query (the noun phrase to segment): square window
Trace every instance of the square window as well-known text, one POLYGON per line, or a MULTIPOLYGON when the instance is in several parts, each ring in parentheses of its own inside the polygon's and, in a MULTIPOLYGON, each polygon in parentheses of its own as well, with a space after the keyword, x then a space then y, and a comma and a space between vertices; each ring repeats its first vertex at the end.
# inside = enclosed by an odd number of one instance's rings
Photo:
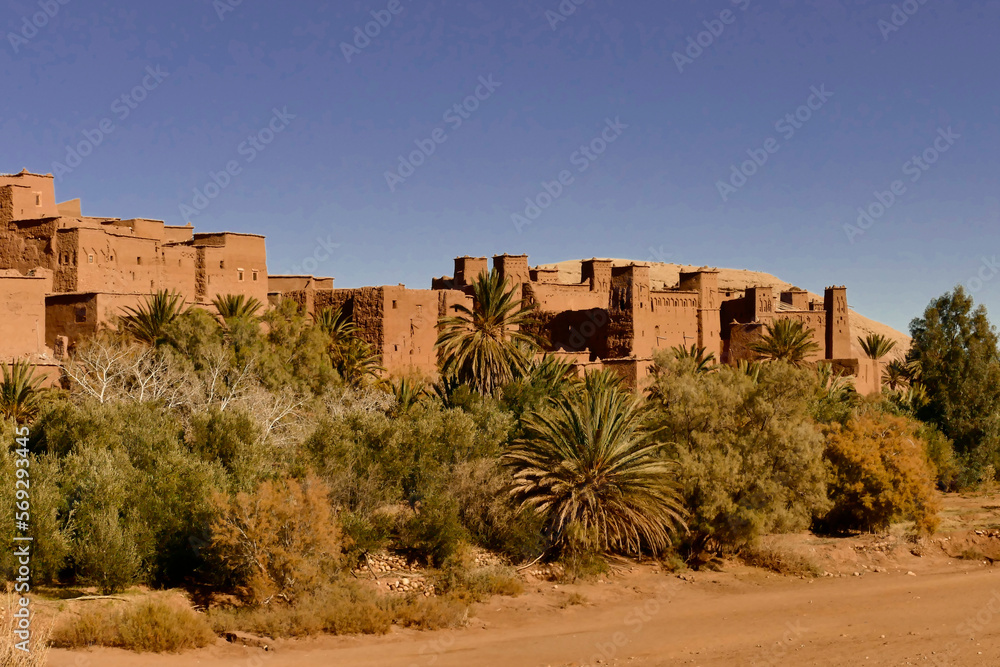
POLYGON ((87 319, 87 310, 85 306, 77 306, 75 309, 75 319, 77 323, 86 323, 87 319))
POLYGON ((244 280, 244 270, 242 269, 238 269, 238 280, 241 282, 245 281, 244 280))
POLYGON ((219 268, 222 269, 226 268, 225 267, 225 263, 224 260, 220 260, 219 264, 219 268))
POLYGON ((258 280, 258 276, 259 272, 257 270, 253 270, 252 273, 252 280, 255 282, 259 281, 258 280))
POLYGON ((142 265, 142 257, 140 256, 141 257, 137 257, 137 265, 142 265))
POLYGON ((36 192, 36 206, 41 206, 41 198, 40 194, 37 194, 36 192))
POLYGON ((392 307, 393 309, 397 309, 397 302, 398 301, 394 300, 392 302, 392 307))

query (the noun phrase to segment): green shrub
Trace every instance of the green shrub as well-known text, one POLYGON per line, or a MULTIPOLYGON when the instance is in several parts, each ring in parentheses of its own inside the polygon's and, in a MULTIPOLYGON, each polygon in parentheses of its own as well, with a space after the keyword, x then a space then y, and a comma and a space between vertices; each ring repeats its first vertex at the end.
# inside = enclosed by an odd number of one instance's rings
POLYGON ((913 519, 919 533, 932 533, 938 524, 933 471, 916 424, 902 417, 872 414, 853 419, 846 427, 832 426, 827 438, 826 457, 831 466, 829 492, 833 505, 820 524, 828 530, 886 530, 895 517, 913 519))
POLYGON ((951 440, 935 427, 929 424, 923 424, 919 426, 918 434, 925 444, 926 454, 935 476, 938 488, 943 491, 954 491, 958 489, 963 467, 955 454, 951 440))
POLYGON ((536 513, 520 509, 507 492, 512 482, 510 471, 504 467, 494 458, 483 458, 458 464, 451 473, 448 488, 451 495, 458 503, 459 517, 474 543, 495 553, 501 554, 516 562, 524 562, 539 556, 549 545, 544 533, 544 518, 536 513))
POLYGON ((192 451, 203 460, 221 464, 229 475, 234 491, 249 491, 256 487, 268 474, 273 461, 269 460, 267 449, 263 445, 261 429, 247 413, 237 408, 222 411, 215 407, 207 411, 195 413, 191 417, 186 440, 192 451))
POLYGON ((738 368, 724 366, 712 373, 694 373, 665 358, 659 367, 652 393, 657 422, 667 455, 678 459, 679 479, 690 516, 688 524, 691 531, 682 548, 686 556, 695 564, 718 554, 732 554, 764 534, 799 531, 809 526, 815 513, 821 513, 828 508, 825 485, 826 475, 822 458, 824 439, 810 416, 810 402, 818 390, 816 373, 781 362, 762 363, 752 376, 738 368))
POLYGON ((394 518, 386 512, 376 512, 365 515, 358 512, 348 512, 343 514, 341 518, 345 540, 345 555, 348 563, 352 565, 359 562, 365 553, 372 553, 384 550, 390 542, 394 525, 394 518))
POLYGON ((396 542, 397 548, 405 553, 411 558, 435 567, 439 567, 459 550, 466 537, 466 532, 460 521, 457 501, 442 494, 430 497, 421 502, 416 512, 404 520, 399 528, 396 542))
POLYGON ((121 592, 139 580, 141 563, 133 537, 122 528, 117 511, 112 508, 106 508, 93 514, 88 513, 79 523, 80 536, 75 545, 73 556, 79 580, 83 583, 95 586, 105 595, 121 592))
MULTIPOLYGON (((58 401, 45 406, 34 427, 34 447, 47 472, 43 492, 48 526, 74 527, 73 540, 69 550, 69 574, 93 581, 102 566, 100 541, 120 545, 120 563, 126 564, 117 575, 130 583, 136 574, 154 585, 173 585, 181 582, 202 564, 199 552, 191 548, 188 539, 207 522, 212 491, 225 486, 224 473, 219 463, 204 461, 190 452, 181 440, 182 428, 178 415, 151 404, 108 403, 58 401)), ((59 561, 58 545, 50 544, 49 557, 59 561)))

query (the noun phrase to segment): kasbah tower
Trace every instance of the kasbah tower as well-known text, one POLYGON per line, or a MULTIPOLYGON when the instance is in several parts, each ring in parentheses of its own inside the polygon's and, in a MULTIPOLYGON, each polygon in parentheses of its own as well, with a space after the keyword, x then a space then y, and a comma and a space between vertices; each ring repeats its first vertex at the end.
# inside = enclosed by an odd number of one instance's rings
MULTIPOLYGON (((56 381, 61 363, 79 342, 161 289, 181 294, 187 304, 208 308, 217 295, 242 294, 273 305, 282 299, 292 299, 310 316, 327 307, 341 307, 359 328, 361 335, 381 353, 383 365, 390 376, 418 373, 432 378, 437 372, 436 342, 438 320, 460 304, 471 306, 471 283, 491 267, 486 257, 456 257, 452 276, 432 279, 430 289, 410 289, 402 285, 335 289, 333 278, 267 274, 265 237, 232 232, 196 233, 192 226, 171 226, 157 220, 83 216, 79 199, 57 204, 52 176, 23 172, 0 177, 0 364, 27 358, 56 381)), ((653 289, 647 264, 616 265, 608 259, 583 260, 576 280, 550 268, 529 267, 527 255, 494 255, 491 265, 536 312, 538 332, 547 340, 547 351, 573 363, 578 372, 601 368, 613 369, 634 386, 642 385, 655 349, 698 345, 728 364, 754 357, 749 347, 771 321, 787 317, 804 323, 819 348, 809 361, 824 360, 853 377, 859 392, 880 391, 879 362, 853 356, 846 287, 828 287, 821 301, 796 288, 776 294, 771 287, 720 290, 718 271, 706 268, 681 273, 676 286, 653 289)))

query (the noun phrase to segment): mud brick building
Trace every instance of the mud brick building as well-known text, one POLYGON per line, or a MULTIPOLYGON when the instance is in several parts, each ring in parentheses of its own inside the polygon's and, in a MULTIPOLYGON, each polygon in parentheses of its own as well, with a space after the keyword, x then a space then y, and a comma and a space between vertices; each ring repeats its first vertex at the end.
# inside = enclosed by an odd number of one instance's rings
POLYGON ((83 216, 79 199, 57 204, 52 176, 25 172, 0 176, 0 313, 0 362, 27 356, 44 365, 53 361, 53 350, 62 350, 95 331, 103 321, 161 289, 181 293, 188 304, 208 305, 218 294, 246 294, 266 303, 268 291, 265 238, 257 235, 228 233, 196 234, 191 226, 170 226, 156 220, 83 216))
MULTIPOLYGON (((402 285, 337 289, 332 278, 268 275, 265 240, 262 236, 234 233, 196 233, 191 226, 170 226, 159 220, 83 216, 79 200, 57 203, 52 176, 25 172, 0 176, 0 364, 24 357, 55 373, 65 351, 128 307, 134 307, 159 290, 179 292, 188 304, 208 306, 217 295, 242 294, 271 304, 288 297, 313 316, 325 308, 341 308, 380 354, 388 373, 436 375, 438 321, 460 305, 472 306, 470 283, 490 268, 486 257, 456 257, 453 276, 433 279, 430 289, 409 289, 402 285)), ((527 255, 495 255, 492 266, 537 313, 536 329, 549 343, 549 352, 565 357, 581 372, 593 368, 613 368, 636 386, 646 377, 654 350, 697 344, 727 363, 753 357, 749 347, 769 322, 786 317, 802 321, 820 347, 811 360, 826 360, 855 376, 857 388, 863 392, 878 391, 881 373, 876 362, 853 356, 846 287, 828 287, 822 300, 795 288, 775 294, 771 288, 719 289, 719 271, 705 268, 681 273, 675 286, 653 288, 648 264, 615 265, 611 260, 595 258, 581 262, 578 277, 567 282, 556 269, 529 266, 527 255)))
MULTIPOLYGON (((836 368, 854 376, 858 390, 866 393, 880 390, 880 370, 876 361, 852 356, 852 338, 845 286, 827 288, 821 301, 796 288, 776 294, 771 287, 753 287, 742 290, 720 290, 718 270, 705 268, 680 274, 678 283, 671 288, 653 289, 648 264, 615 265, 608 259, 583 260, 578 282, 559 282, 557 269, 529 268, 527 255, 501 255, 493 257, 493 268, 516 288, 526 303, 536 306, 539 331, 549 342, 549 351, 570 360, 581 370, 604 367, 614 369, 636 385, 647 375, 654 350, 679 346, 704 348, 726 364, 755 357, 748 347, 764 333, 766 325, 777 319, 798 319, 811 333, 819 348, 809 361, 828 361, 836 368)), ((433 288, 468 291, 472 280, 489 269, 487 257, 456 257, 454 276, 434 279, 433 288)))
POLYGON ((435 349, 439 318, 454 313, 453 305, 462 304, 472 307, 472 299, 460 290, 429 290, 409 289, 402 285, 343 289, 333 289, 333 278, 315 278, 311 276, 271 276, 271 304, 282 298, 293 299, 308 313, 314 316, 326 308, 340 308, 358 328, 361 336, 382 355, 382 364, 390 374, 398 375, 414 373, 432 377, 437 374, 437 357, 435 349))

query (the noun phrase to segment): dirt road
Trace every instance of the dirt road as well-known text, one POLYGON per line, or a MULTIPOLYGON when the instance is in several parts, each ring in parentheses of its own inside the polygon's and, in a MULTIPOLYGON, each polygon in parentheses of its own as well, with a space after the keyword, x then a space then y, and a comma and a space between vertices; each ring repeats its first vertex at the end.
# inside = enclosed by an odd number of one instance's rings
POLYGON ((116 650, 52 651, 50 662, 54 667, 169 667, 193 665, 220 667, 315 667, 341 664, 360 667, 540 666, 627 665, 639 667, 667 665, 721 666, 744 665, 990 665, 1000 665, 1000 574, 980 562, 947 564, 938 561, 910 576, 904 569, 853 576, 811 579, 781 577, 746 568, 680 577, 640 566, 606 583, 567 586, 539 583, 517 599, 499 599, 479 608, 466 629, 435 632, 398 631, 382 637, 327 637, 314 640, 279 643, 273 652, 221 644, 176 656, 139 656, 116 650), (587 597, 586 604, 568 604, 572 591, 587 597))

